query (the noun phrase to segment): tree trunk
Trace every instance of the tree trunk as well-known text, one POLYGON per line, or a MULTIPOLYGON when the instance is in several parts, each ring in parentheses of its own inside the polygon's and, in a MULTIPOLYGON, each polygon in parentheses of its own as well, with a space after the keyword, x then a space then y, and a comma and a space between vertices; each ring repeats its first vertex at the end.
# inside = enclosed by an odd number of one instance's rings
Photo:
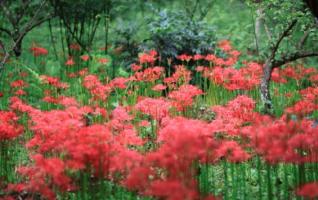
POLYGON ((261 82, 260 88, 261 92, 261 99, 263 103, 264 107, 264 111, 266 114, 270 114, 272 110, 272 103, 270 93, 270 86, 271 74, 273 70, 273 65, 270 59, 268 59, 265 64, 264 67, 263 72, 263 76, 261 82))
POLYGON ((21 39, 17 38, 19 39, 14 39, 14 41, 16 44, 13 49, 15 56, 18 57, 21 55, 22 51, 22 37, 21 39))
POLYGON ((259 54, 259 46, 261 39, 261 28, 263 24, 263 14, 264 16, 263 10, 262 8, 258 8, 256 12, 257 17, 255 21, 255 41, 256 39, 255 43, 256 43, 257 54, 259 54))

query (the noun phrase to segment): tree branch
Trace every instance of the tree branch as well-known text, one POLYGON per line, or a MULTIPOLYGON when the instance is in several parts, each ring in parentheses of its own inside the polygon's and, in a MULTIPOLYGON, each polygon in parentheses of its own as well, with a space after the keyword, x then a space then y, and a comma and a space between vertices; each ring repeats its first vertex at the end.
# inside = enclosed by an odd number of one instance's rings
POLYGON ((34 28, 47 21, 50 19, 51 19, 55 16, 51 15, 48 15, 50 16, 47 16, 39 20, 34 22, 34 24, 33 22, 31 26, 30 24, 30 26, 26 28, 25 32, 29 32, 30 31, 34 28))
POLYGON ((10 30, 6 29, 7 28, 0 27, 0 31, 5 33, 10 36, 11 36, 11 34, 10 30))
POLYGON ((277 68, 281 66, 290 62, 292 62, 302 58, 313 57, 318 57, 318 52, 297 52, 292 54, 282 57, 284 58, 277 60, 276 59, 273 63, 273 68, 277 68))
MULTIPOLYGON (((15 49, 17 45, 22 39, 25 35, 27 33, 28 27, 32 26, 32 25, 36 19, 43 6, 45 5, 46 1, 47 0, 43 0, 41 4, 33 16, 30 20, 26 25, 22 32, 20 32, 19 36, 17 38, 13 43, 12 47, 10 49, 6 50, 3 43, 0 45, 2 46, 5 53, 5 55, 0 62, 0 72, 1 72, 5 64, 9 57, 11 52, 15 49)), ((3 5, 3 1, 0 1, 0 4, 3 5)))
POLYGON ((297 49, 302 49, 302 48, 304 45, 311 31, 311 29, 307 29, 309 30, 306 30, 304 34, 299 41, 299 43, 297 45, 297 49))
POLYGON ((296 24, 297 22, 296 18, 295 20, 293 20, 279 37, 275 45, 273 45, 271 49, 272 49, 271 55, 270 58, 271 59, 273 60, 275 57, 275 56, 280 44, 284 38, 288 36, 290 31, 291 31, 296 24))

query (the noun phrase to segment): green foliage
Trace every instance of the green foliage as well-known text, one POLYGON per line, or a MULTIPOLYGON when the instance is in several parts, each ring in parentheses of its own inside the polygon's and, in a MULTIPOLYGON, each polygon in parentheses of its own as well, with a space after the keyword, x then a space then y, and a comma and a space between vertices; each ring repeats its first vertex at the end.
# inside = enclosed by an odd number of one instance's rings
POLYGON ((286 54, 286 52, 293 53, 297 51, 302 48, 305 49, 312 49, 316 47, 312 43, 306 42, 303 46, 299 46, 303 36, 306 31, 309 31, 308 39, 310 38, 311 41, 316 41, 318 38, 318 34, 316 30, 317 26, 314 18, 307 7, 303 1, 295 0, 272 0, 260 1, 255 4, 255 1, 247 0, 247 5, 251 8, 255 14, 257 10, 262 10, 263 18, 263 22, 268 29, 266 35, 264 29, 262 29, 262 38, 260 46, 261 54, 261 58, 266 58, 270 52, 268 48, 273 45, 288 26, 293 20, 297 20, 297 25, 293 29, 285 40, 283 40, 278 51, 277 57, 279 57, 286 54))
POLYGON ((204 54, 213 50, 214 44, 216 40, 213 27, 212 27, 203 21, 197 21, 189 17, 185 12, 179 11, 175 11, 161 10, 154 18, 149 25, 150 38, 146 40, 142 46, 142 49, 155 49, 162 53, 161 56, 162 60, 165 62, 167 58, 174 58, 178 55, 183 54, 204 54))

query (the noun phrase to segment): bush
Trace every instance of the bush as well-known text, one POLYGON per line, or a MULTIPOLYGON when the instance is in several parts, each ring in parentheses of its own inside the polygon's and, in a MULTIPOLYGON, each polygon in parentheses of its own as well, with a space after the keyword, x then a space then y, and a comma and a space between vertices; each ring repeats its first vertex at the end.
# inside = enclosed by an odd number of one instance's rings
POLYGON ((209 52, 213 51, 216 39, 213 28, 204 21, 198 21, 192 18, 192 19, 183 11, 170 11, 164 10, 159 12, 153 20, 149 23, 148 28, 150 32, 150 37, 146 40, 145 40, 141 46, 141 49, 145 51, 146 50, 155 49, 159 52, 161 52, 161 58, 162 62, 166 63, 168 58, 171 58, 174 62, 177 55, 186 54, 192 55, 197 54, 205 54, 209 52))

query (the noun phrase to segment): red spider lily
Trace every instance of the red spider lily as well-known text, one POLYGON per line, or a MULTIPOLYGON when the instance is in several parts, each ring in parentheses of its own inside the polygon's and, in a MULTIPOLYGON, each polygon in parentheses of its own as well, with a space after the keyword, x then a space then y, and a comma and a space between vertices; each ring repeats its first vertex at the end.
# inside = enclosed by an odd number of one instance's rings
POLYGON ((232 50, 232 47, 230 41, 226 40, 223 40, 218 42, 218 47, 223 50, 223 51, 228 52, 232 50))
POLYGON ((205 67, 203 66, 197 66, 196 69, 197 72, 203 72, 205 69, 205 67))
POLYGON ((18 136, 23 133, 23 128, 22 126, 18 124, 18 118, 15 113, 8 111, 0 111, 0 141, 12 139, 18 136))
POLYGON ((200 54, 196 54, 193 56, 193 60, 196 61, 204 59, 204 56, 200 54))
POLYGON ((116 88, 125 89, 126 87, 126 83, 130 80, 127 78, 122 77, 118 77, 112 80, 111 81, 109 84, 111 87, 116 88))
POLYGON ((285 112, 291 114, 297 114, 299 116, 305 116, 317 110, 318 108, 318 104, 317 106, 314 102, 306 100, 302 100, 297 102, 291 107, 289 107, 285 109, 285 112))
POLYGON ((149 115, 154 119, 159 121, 165 117, 169 116, 169 110, 171 106, 171 104, 164 99, 160 99, 144 98, 135 105, 135 109, 145 114, 149 115))
POLYGON ((241 54, 242 53, 236 50, 231 50, 233 51, 228 52, 229 55, 235 58, 238 58, 241 54))
POLYGON ((312 183, 307 183, 303 185, 296 190, 296 194, 303 197, 311 199, 313 199, 317 197, 318 197, 318 183, 316 182, 310 182, 312 183))
POLYGON ((10 109, 11 109, 17 112, 27 113, 31 113, 35 111, 36 110, 32 107, 22 102, 22 100, 17 97, 11 97, 10 100, 10 109))
POLYGON ((36 46, 34 46, 30 48, 30 50, 32 53, 34 57, 43 56, 48 54, 48 50, 42 47, 36 46))
POLYGON ((239 135, 240 133, 240 128, 245 125, 244 124, 248 123, 252 123, 257 119, 259 115, 255 112, 253 111, 255 107, 255 103, 254 100, 246 96, 239 96, 233 100, 229 102, 228 102, 226 106, 216 106, 212 107, 212 109, 216 114, 216 118, 210 124, 210 125, 214 132, 220 132, 225 133, 231 135, 239 135))
POLYGON ((158 52, 157 51, 152 49, 152 50, 149 51, 149 55, 154 56, 152 57, 156 57, 158 54, 158 52))
POLYGON ((193 167, 194 162, 201 160, 203 162, 214 162, 216 158, 213 153, 213 149, 216 147, 216 143, 210 135, 210 130, 206 123, 196 120, 190 120, 183 118, 176 118, 174 119, 168 120, 164 123, 162 128, 159 132, 158 142, 161 143, 157 151, 147 154, 142 162, 142 165, 135 167, 130 173, 124 181, 124 185, 131 189, 137 189, 144 194, 169 199, 191 199, 196 200, 200 199, 195 178, 197 174, 197 170, 193 167), (166 190, 168 185, 170 189, 166 190))
POLYGON ((214 61, 218 58, 213 54, 208 54, 207 56, 206 54, 205 60, 206 60, 211 63, 216 62, 214 61))
POLYGON ((155 66, 157 67, 148 68, 141 72, 137 72, 134 74, 134 78, 138 81, 153 82, 157 80, 162 76, 164 72, 164 68, 163 67, 155 66))
POLYGON ((216 155, 220 158, 224 158, 223 157, 229 161, 230 162, 238 163, 239 162, 243 162, 249 159, 250 157, 250 155, 242 149, 242 148, 237 142, 233 141, 225 141, 221 143, 220 147, 218 147, 216 151, 216 155))
POLYGON ((182 200, 189 199, 193 200, 198 199, 198 192, 194 189, 196 185, 194 182, 192 189, 190 186, 186 186, 181 182, 177 180, 167 180, 161 181, 163 180, 157 180, 159 181, 154 181, 150 186, 145 192, 146 195, 156 196, 157 197, 169 200, 182 200))
POLYGON ((153 91, 161 91, 166 89, 168 87, 162 84, 158 84, 153 87, 152 88, 153 91))
POLYGON ((99 80, 97 76, 93 75, 88 75, 86 76, 85 76, 83 84, 85 88, 89 90, 92 96, 92 100, 94 101, 97 100, 106 100, 106 99, 109 95, 111 93, 112 89, 110 85, 103 85, 99 80))
POLYGON ((11 185, 7 190, 22 190, 27 191, 31 193, 39 193, 44 197, 50 200, 57 199, 54 190, 53 192, 52 184, 57 187, 62 191, 66 191, 72 188, 71 183, 70 184, 71 179, 65 175, 65 164, 61 159, 57 158, 44 158, 41 154, 38 154, 31 156, 35 162, 34 166, 20 167, 18 170, 19 173, 24 176, 27 177, 28 181, 22 184, 15 185, 11 185))
POLYGON ((263 118, 258 124, 245 130, 248 131, 252 139, 252 143, 257 152, 261 155, 263 155, 267 162, 274 164, 280 162, 292 163, 296 163, 317 162, 318 158, 318 154, 317 149, 318 139, 317 135, 318 131, 318 128, 313 126, 313 122, 305 119, 299 121, 295 121, 289 120, 283 118, 279 120, 274 120, 263 118))
POLYGON ((26 92, 24 90, 20 89, 17 90, 17 92, 16 90, 14 94, 17 96, 21 96, 26 95, 26 92))
POLYGON ((83 68, 82 70, 78 71, 78 75, 82 77, 88 74, 88 68, 83 68))
POLYGON ((318 88, 316 87, 308 87, 308 88, 301 90, 300 93, 303 99, 306 100, 310 101, 315 102, 318 100, 318 88))
POLYGON ((88 56, 90 55, 83 55, 79 58, 81 58, 81 60, 86 61, 88 61, 90 57, 88 56))
POLYGON ((99 58, 98 61, 99 63, 104 64, 108 63, 110 61, 106 58, 99 58))
POLYGON ((186 54, 182 54, 182 55, 177 56, 177 60, 178 58, 179 60, 189 62, 192 58, 192 56, 186 54))
POLYGON ((313 87, 308 87, 308 88, 301 90, 300 93, 302 97, 302 99, 297 102, 292 106, 288 108, 285 109, 285 112, 291 114, 295 114, 299 117, 301 118, 317 110, 318 108, 318 89, 313 87))
POLYGON ((27 82, 26 84, 23 80, 17 80, 13 82, 11 82, 10 86, 13 88, 22 88, 27 86, 27 82))
POLYGON ((318 71, 314 68, 305 68, 305 67, 301 65, 296 65, 298 66, 288 66, 281 70, 282 75, 288 78, 291 78, 296 80, 300 80, 305 77, 309 77, 308 76, 313 74, 317 72, 318 71))
POLYGON ((50 85, 56 88, 65 89, 66 89, 70 86, 66 83, 60 82, 59 78, 47 76, 45 75, 41 75, 40 78, 43 83, 50 85))
POLYGON ((262 72, 262 68, 259 64, 255 63, 247 63, 246 66, 239 69, 238 70, 231 67, 225 68, 220 67, 216 67, 213 69, 211 74, 209 74, 211 79, 217 84, 219 84, 225 87, 226 89, 231 90, 236 90, 241 89, 246 90, 250 90, 254 88, 260 84, 260 80, 262 72))
POLYGON ((129 115, 125 108, 121 106, 119 106, 115 108, 112 112, 111 116, 113 120, 124 121, 129 121, 133 119, 133 117, 129 115))
POLYGON ((66 66, 71 66, 75 65, 75 63, 72 57, 69 57, 67 61, 65 63, 66 66))
POLYGON ((131 64, 131 67, 132 71, 136 71, 134 72, 141 70, 142 68, 142 66, 135 64, 131 64))
POLYGON ((287 80, 282 76, 281 72, 282 71, 277 68, 275 68, 272 73, 271 76, 271 80, 275 81, 273 82, 282 83, 287 83, 287 80))
POLYGON ((170 77, 165 78, 164 81, 170 88, 174 88, 178 85, 187 84, 190 82, 191 78, 191 71, 187 69, 186 68, 184 65, 176 65, 178 66, 174 66, 176 70, 174 74, 170 77))
POLYGON ((186 107, 191 106, 193 102, 193 98, 196 96, 203 94, 202 90, 192 85, 182 85, 178 90, 170 92, 168 96, 172 101, 172 105, 177 108, 178 111, 183 111, 186 107))
POLYGON ((153 50, 149 51, 149 53, 143 53, 139 55, 139 63, 142 64, 148 63, 150 64, 154 64, 154 63, 156 60, 157 52, 153 50))

